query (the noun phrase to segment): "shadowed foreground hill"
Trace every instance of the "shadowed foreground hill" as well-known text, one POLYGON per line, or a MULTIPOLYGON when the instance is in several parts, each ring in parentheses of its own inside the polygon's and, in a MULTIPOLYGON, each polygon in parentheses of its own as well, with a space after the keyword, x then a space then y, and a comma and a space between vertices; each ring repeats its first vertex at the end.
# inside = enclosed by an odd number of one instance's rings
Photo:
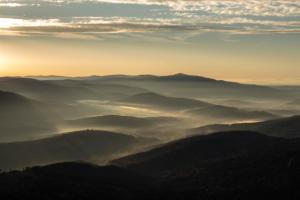
POLYGON ((6 141, 21 140, 31 138, 38 135, 42 135, 56 130, 54 124, 49 120, 47 115, 41 110, 43 110, 42 106, 39 102, 28 99, 20 95, 14 93, 1 91, 0 92, 0 141, 6 141))
POLYGON ((279 138, 275 138, 252 132, 224 132, 222 133, 218 133, 205 136, 196 136, 178 140, 161 146, 161 147, 145 152, 119 159, 112 162, 115 164, 128 167, 128 168, 136 170, 149 175, 162 176, 179 173, 188 173, 195 168, 199 167, 206 162, 212 162, 246 155, 247 153, 261 150, 265 152, 265 147, 269 145, 273 145, 286 140, 279 138))
POLYGON ((174 142, 148 152, 125 158, 114 162, 127 168, 121 168, 109 166, 105 167, 99 167, 76 163, 66 163, 34 168, 19 172, 0 173, 0 199, 54 199, 58 200, 75 199, 94 199, 100 197, 106 199, 149 199, 153 200, 162 199, 194 199, 205 200, 216 199, 224 200, 282 199, 300 199, 300 141, 296 139, 289 139, 275 138, 252 132, 229 132, 225 133, 217 133, 212 135, 192 137, 174 142), (146 178, 152 175, 156 178, 146 178))
POLYGON ((55 164, 43 167, 36 167, 20 172, 13 172, 0 175, 0 198, 3 199, 50 200, 54 199, 59 200, 66 200, 111 199, 141 199, 146 197, 147 189, 149 189, 148 178, 144 177, 133 172, 112 166, 104 167, 100 167, 84 163, 62 163, 60 164, 55 164))
POLYGON ((113 163, 135 171, 145 175, 153 176, 162 179, 163 184, 160 188, 162 192, 161 198, 192 199, 258 199, 262 198, 279 199, 297 199, 300 194, 300 140, 296 139, 287 139, 271 137, 253 132, 225 132, 204 136, 197 136, 176 141, 150 151, 123 158, 113 162, 113 163))
POLYGON ((111 132, 101 131, 79 131, 59 135, 48 138, 38 140, 12 143, 0 143, 0 169, 13 169, 31 166, 48 164, 56 162, 73 161, 81 160, 102 163, 107 161, 112 158, 115 158, 121 154, 127 153, 141 147, 154 143, 155 141, 151 139, 137 138, 130 136, 111 132))
POLYGON ((187 131, 187 134, 192 135, 199 134, 209 134, 214 132, 225 131, 242 130, 255 131, 266 134, 266 135, 291 138, 300 136, 300 116, 293 116, 291 117, 283 118, 272 120, 254 123, 244 123, 228 125, 224 124, 219 124, 206 126, 197 128, 191 129, 187 131))

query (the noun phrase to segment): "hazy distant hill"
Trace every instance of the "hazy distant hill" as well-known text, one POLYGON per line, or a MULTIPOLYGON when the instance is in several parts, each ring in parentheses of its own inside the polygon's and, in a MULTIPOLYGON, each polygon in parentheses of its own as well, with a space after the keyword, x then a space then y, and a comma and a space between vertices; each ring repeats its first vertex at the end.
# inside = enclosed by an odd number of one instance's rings
POLYGON ((266 100, 265 104, 260 102, 248 100, 236 99, 215 99, 213 102, 214 104, 227 106, 241 108, 251 108, 255 109, 262 108, 266 108, 266 105, 270 105, 266 103, 268 102, 266 100))
POLYGON ((101 99, 113 99, 120 98, 140 93, 144 93, 149 91, 148 90, 141 88, 137 85, 138 86, 130 86, 112 83, 95 82, 91 82, 83 80, 65 79, 63 80, 50 80, 46 81, 46 82, 57 85, 62 86, 72 87, 87 88, 91 90, 100 94, 101 94, 101 99))
POLYGON ((239 120, 254 119, 268 119, 273 118, 276 116, 267 112, 259 111, 250 111, 236 108, 227 106, 222 106, 209 103, 197 100, 185 98, 168 97, 154 93, 145 93, 141 94, 138 94, 125 99, 118 102, 124 103, 143 106, 156 108, 157 109, 163 109, 169 111, 176 112, 180 111, 180 112, 184 111, 186 115, 190 114, 208 118, 220 118, 230 120, 235 119, 239 120))
POLYGON ((294 98, 293 91, 278 88, 274 88, 263 86, 242 84, 212 79, 199 76, 194 76, 183 74, 174 74, 176 75, 164 76, 145 75, 135 76, 117 75, 107 76, 77 77, 71 77, 64 79, 59 78, 49 79, 42 79, 38 80, 29 78, 9 77, 0 78, 0 89, 19 93, 33 98, 46 100, 66 100, 89 99, 109 100, 121 98, 132 95, 151 91, 162 94, 187 98, 218 98, 233 99, 235 98, 247 100, 256 99, 285 99, 294 98))
MULTIPOLYGON (((296 95, 293 90, 282 87, 272 87, 237 83, 198 76, 183 74, 182 73, 166 76, 144 75, 133 76, 123 75, 98 76, 82 77, 34 77, 52 85, 54 83, 64 87, 69 86, 68 90, 73 89, 72 93, 77 94, 75 89, 88 96, 93 97, 95 90, 93 89, 99 90, 103 89, 105 92, 101 94, 117 98, 117 94, 125 94, 129 95, 133 93, 151 91, 167 95, 182 97, 211 98, 237 98, 246 100, 257 99, 287 99, 292 98, 296 95), (115 91, 107 91, 107 88, 114 88, 115 91)), ((102 91, 96 91, 96 93, 101 92, 102 91)))
POLYGON ((168 140, 180 137, 183 135, 184 129, 185 129, 191 126, 186 121, 178 118, 172 117, 139 117, 119 115, 107 115, 103 116, 97 116, 93 117, 81 118, 73 120, 68 120, 64 122, 62 127, 73 130, 80 129, 98 129, 119 132, 125 132, 128 134, 136 136, 141 136, 157 138, 160 140, 168 140))
POLYGON ((72 161, 76 161, 80 160, 97 162, 98 163, 102 163, 112 158, 116 158, 116 156, 127 153, 143 146, 152 144, 157 141, 152 139, 138 138, 113 132, 101 131, 93 131, 87 130, 85 131, 81 131, 66 133, 43 139, 29 141, 9 143, 0 143, 0 169, 11 169, 27 167, 27 166, 42 165, 57 162, 72 161))
POLYGON ((295 116, 291 117, 283 118, 278 119, 260 122, 254 123, 244 123, 228 125, 224 124, 219 124, 206 126, 192 129, 188 131, 188 134, 207 134, 219 131, 245 130, 254 131, 260 132, 271 136, 286 137, 290 138, 295 137, 300 137, 300 116, 295 116))
POLYGON ((43 76, 44 75, 37 76, 39 75, 34 76, 34 75, 32 76, 26 76, 23 78, 27 78, 41 80, 62 80, 71 78, 67 76, 48 75, 47 77, 47 75, 43 76))
POLYGON ((123 84, 125 85, 138 86, 149 90, 155 92, 167 95, 172 95, 182 97, 214 98, 232 98, 236 97, 248 100, 249 99, 268 99, 272 98, 278 99, 282 98, 284 99, 293 94, 288 91, 265 86, 252 85, 246 84, 242 84, 231 82, 219 80, 199 76, 195 76, 184 74, 173 74, 175 75, 163 76, 146 75, 132 76, 120 75, 87 77, 83 80, 96 83, 102 82, 123 84))
MULTIPOLYGON (((133 80, 142 81, 176 81, 189 82, 193 81, 204 82, 213 82, 218 81, 214 79, 195 75, 190 75, 181 73, 177 73, 177 74, 168 75, 164 76, 152 75, 148 74, 142 75, 122 75, 122 74, 102 76, 95 76, 81 77, 80 80, 100 81, 129 81, 133 80)), ((220 81, 221 82, 226 82, 224 81, 220 81)))
POLYGON ((278 86, 274 86, 274 88, 279 89, 285 91, 287 91, 294 94, 294 97, 295 95, 297 99, 300 99, 300 86, 299 84, 297 85, 288 85, 278 86))
POLYGON ((215 118, 222 118, 230 120, 248 120, 246 119, 262 120, 271 119, 276 117, 276 115, 274 114, 269 113, 265 111, 257 111, 247 110, 239 108, 230 107, 226 106, 214 105, 213 105, 205 107, 192 109, 193 110, 188 110, 187 113, 195 115, 204 116, 214 119, 215 118))
POLYGON ((73 86, 71 87, 52 84, 45 81, 38 80, 34 79, 13 77, 5 77, 0 79, 0 89, 3 90, 14 92, 18 93, 31 98, 47 101, 66 101, 64 100, 72 101, 78 99, 82 97, 94 99, 99 95, 97 93, 87 88, 77 87, 73 86))
POLYGON ((292 106, 297 106, 298 109, 300 109, 300 99, 296 99, 291 101, 287 104, 289 105, 292 106))
POLYGON ((143 94, 138 94, 121 100, 120 102, 148 106, 152 106, 157 108, 173 110, 182 110, 194 108, 199 107, 203 107, 210 106, 211 104, 204 102, 192 99, 184 98, 180 98, 164 96, 156 93, 141 93, 143 94))
POLYGON ((30 78, 12 77, 2 77, 0 80, 0 90, 4 90, 18 93, 28 97, 45 101, 66 102, 70 103, 79 100, 107 100, 123 98, 132 95, 145 92, 148 92, 148 90, 138 87, 124 85, 111 83, 94 83, 82 80, 65 79, 43 80, 45 79, 39 80, 30 78))
POLYGON ((53 132, 56 130, 53 123, 43 111, 43 107, 39 102, 28 99, 20 95, 14 93, 8 92, 0 91, 0 141, 5 141, 20 140, 32 138, 51 132, 53 132))
POLYGON ((66 124, 70 126, 81 127, 91 127, 89 128, 98 127, 110 127, 134 129, 142 128, 157 127, 167 125, 175 125, 177 124, 179 120, 173 117, 135 117, 131 116, 111 115, 107 115, 105 116, 100 116, 83 118, 72 120, 67 121, 66 124))

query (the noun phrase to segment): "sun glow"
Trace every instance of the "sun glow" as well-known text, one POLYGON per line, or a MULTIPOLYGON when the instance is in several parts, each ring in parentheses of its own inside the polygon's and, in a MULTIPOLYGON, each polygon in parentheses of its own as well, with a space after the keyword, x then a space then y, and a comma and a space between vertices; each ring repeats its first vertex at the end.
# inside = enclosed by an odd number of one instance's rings
POLYGON ((21 23, 19 22, 23 20, 18 19, 4 18, 0 18, 0 28, 8 28, 14 25, 17 25, 21 23))
POLYGON ((6 63, 7 65, 6 59, 2 56, 0 54, 0 75, 2 71, 6 68, 6 63))

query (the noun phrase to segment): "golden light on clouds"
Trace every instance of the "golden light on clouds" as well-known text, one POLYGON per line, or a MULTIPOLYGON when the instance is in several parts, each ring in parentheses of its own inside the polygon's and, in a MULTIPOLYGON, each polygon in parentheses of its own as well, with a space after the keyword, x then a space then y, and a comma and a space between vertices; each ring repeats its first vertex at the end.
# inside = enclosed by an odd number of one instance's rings
POLYGON ((155 0, 107 0, 73 1, 66 0, 54 1, 33 1, 15 0, 11 2, 0 0, 0 76, 43 75, 53 74, 78 76, 96 74, 100 75, 109 74, 170 74, 180 72, 208 76, 220 79, 265 79, 269 77, 277 79, 298 79, 300 73, 299 62, 300 28, 299 24, 300 14, 300 2, 292 0, 251 0, 247 1, 243 0, 203 0, 199 1, 171 0, 167 1, 155 0), (75 7, 81 12, 74 12, 75 7))

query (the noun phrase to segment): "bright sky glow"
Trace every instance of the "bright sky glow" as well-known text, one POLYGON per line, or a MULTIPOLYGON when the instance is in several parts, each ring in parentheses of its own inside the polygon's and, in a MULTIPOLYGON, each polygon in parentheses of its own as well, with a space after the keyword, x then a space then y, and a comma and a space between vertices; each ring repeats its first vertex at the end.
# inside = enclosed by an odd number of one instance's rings
POLYGON ((78 75, 123 73, 135 74, 146 73, 165 74, 181 72, 224 78, 248 79, 253 80, 258 79, 279 78, 291 80, 300 78, 300 64, 300 1, 296 0, 129 0, 0 0, 0 51, 5 52, 7 71, 1 75, 40 74, 74 74, 78 75))

